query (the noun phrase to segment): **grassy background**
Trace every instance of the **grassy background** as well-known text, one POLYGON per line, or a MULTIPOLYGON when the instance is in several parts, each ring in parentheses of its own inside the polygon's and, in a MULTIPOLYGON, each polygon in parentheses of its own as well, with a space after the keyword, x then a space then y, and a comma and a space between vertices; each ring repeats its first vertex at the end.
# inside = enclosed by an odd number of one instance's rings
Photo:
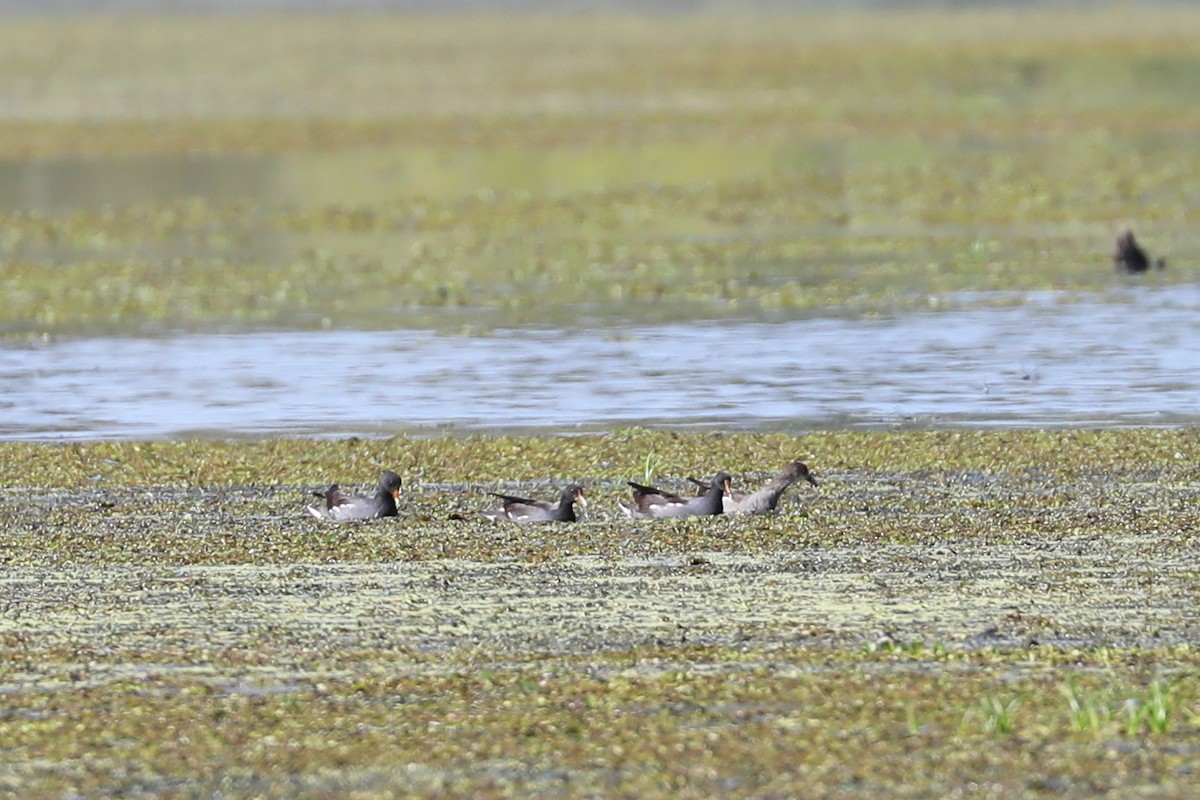
POLYGON ((1194 152, 1200 14, 1183 5, 1060 10, 920 11, 779 16, 323 16, 13 18, 0 31, 0 153, 16 163, 0 244, 0 328, 10 336, 226 327, 570 325, 583 314, 598 324, 727 316, 773 318, 818 313, 872 314, 1020 300, 1007 292, 1057 288, 1096 292, 1112 284, 1111 241, 1129 224, 1173 265, 1155 280, 1192 281, 1200 178, 1194 152))

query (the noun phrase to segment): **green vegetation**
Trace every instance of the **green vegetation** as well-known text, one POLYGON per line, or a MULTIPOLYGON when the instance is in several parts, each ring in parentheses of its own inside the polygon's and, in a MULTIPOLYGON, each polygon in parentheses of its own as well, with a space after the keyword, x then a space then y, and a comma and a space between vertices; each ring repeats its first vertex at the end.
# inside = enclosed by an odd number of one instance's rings
POLYGON ((0 466, 10 478, 0 496, 0 544, 9 599, 0 629, 0 680, 7 709, 0 722, 7 762, 0 785, 17 796, 164 794, 284 797, 587 794, 639 796, 915 794, 937 795, 980 784, 996 795, 1117 793, 1188 797, 1200 724, 1197 467, 1200 445, 1193 431, 819 433, 805 436, 690 434, 629 430, 581 437, 484 437, 319 441, 0 444, 0 466), (630 522, 615 511, 626 479, 643 476, 649 455, 658 481, 682 488, 685 474, 728 467, 739 487, 753 486, 798 455, 813 464, 822 486, 792 488, 774 517, 630 522), (399 519, 337 526, 307 517, 308 492, 333 480, 367 489, 384 466, 400 469, 406 480, 399 519), (548 498, 567 479, 585 482, 590 504, 583 523, 535 527, 488 523, 476 514, 496 487, 548 498))
POLYGON ((96 488, 139 486, 320 485, 332 478, 373 484, 380 470, 395 468, 413 485, 580 479, 623 481, 646 476, 648 457, 655 477, 678 478, 722 467, 734 474, 768 475, 796 457, 808 462, 820 473, 865 469, 923 475, 981 474, 1044 482, 1048 495, 1040 501, 1054 502, 1052 480, 1112 481, 1105 492, 1141 489, 1150 483, 1195 481, 1200 448, 1195 432, 1187 429, 1006 431, 941 430, 885 432, 813 431, 800 436, 781 433, 684 433, 631 428, 600 434, 554 437, 506 435, 433 436, 324 440, 102 442, 51 444, 0 442, 0 464, 9 487, 96 488))
MULTIPOLYGON (((1037 656, 966 658, 958 680, 948 683, 924 668, 890 668, 876 662, 836 663, 809 650, 781 651, 768 661, 746 663, 738 652, 690 648, 651 648, 621 657, 560 658, 552 665, 499 666, 488 670, 446 664, 442 672, 413 675, 404 659, 381 663, 350 678, 295 673, 270 686, 248 666, 232 681, 219 680, 204 667, 178 670, 157 667, 143 680, 92 665, 21 699, 20 719, 3 725, 10 756, 9 786, 21 787, 36 779, 51 793, 208 795, 287 797, 473 794, 496 797, 513 795, 744 796, 802 791, 814 797, 909 790, 940 795, 960 786, 985 784, 993 794, 1149 793, 1160 797, 1186 797, 1191 784, 1189 738, 1158 734, 1125 737, 1119 729, 1079 735, 1063 723, 1050 669, 1037 656), (983 672, 1019 669, 1007 690, 1022 699, 1012 733, 959 725, 954 715, 983 672), (903 703, 920 706, 924 722, 914 734, 904 726, 903 703), (640 671, 627 667, 629 655, 667 668, 640 671), (727 664, 719 671, 689 669, 695 661, 727 664)), ((1188 703, 1198 703, 1195 655, 1160 657, 1189 671, 1188 703)), ((1131 695, 1141 691, 1133 672, 1120 667, 1102 676, 1131 695)))
MULTIPOLYGON (((680 434, 633 429, 571 438, 492 436, 241 442, 1 443, 0 795, 17 797, 764 796, 1193 796, 1200 729, 1198 439, 1192 430, 759 434, 680 434), (809 462, 822 485, 792 487, 778 516, 629 523, 614 511, 626 480, 651 477, 669 487, 724 467, 746 489, 797 457, 809 462), (338 526, 311 519, 302 509, 328 481, 367 489, 385 467, 405 476, 400 519, 338 526), (487 524, 475 513, 497 487, 546 498, 573 479, 590 493, 586 522, 533 528, 487 524)), ((398 17, 369 15, 5 19, 0 31, 0 151, 46 208, 0 203, 0 331, 11 337, 266 327, 414 326, 479 332, 501 325, 850 314, 1016 302, 1037 289, 1101 296, 1115 281, 1107 253, 1126 224, 1172 265, 1149 281, 1189 282, 1198 241, 1200 12, 1181 6, 781 16, 398 17)))
POLYGON ((0 156, 66 160, 62 206, 0 214, 0 329, 10 336, 228 327, 414 326, 477 330, 499 325, 791 316, 820 313, 871 314, 1019 301, 1026 290, 1101 292, 1115 281, 1108 259, 1115 235, 1128 224, 1173 264, 1159 281, 1192 280, 1185 254, 1196 249, 1198 173, 1192 133, 1200 124, 1193 88, 1200 79, 1200 14, 1188 7, 1128 7, 1096 10, 857 13, 771 17, 416 17, 368 15, 213 18, 13 19, 0 28, 0 156), (96 193, 104 175, 118 184, 146 182, 143 192, 96 193))

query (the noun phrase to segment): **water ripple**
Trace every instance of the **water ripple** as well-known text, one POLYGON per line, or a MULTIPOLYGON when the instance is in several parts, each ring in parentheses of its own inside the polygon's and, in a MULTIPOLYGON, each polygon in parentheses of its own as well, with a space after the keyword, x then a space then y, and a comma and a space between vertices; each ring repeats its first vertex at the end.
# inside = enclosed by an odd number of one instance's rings
POLYGON ((774 323, 721 322, 596 330, 511 330, 480 338, 448 337, 420 331, 289 332, 84 339, 0 346, 0 439, 73 439, 294 434, 377 434, 426 429, 535 429, 565 432, 631 424, 798 430, 826 427, 939 426, 1173 425, 1197 423, 1200 382, 1200 290, 1179 286, 1130 291, 1115 302, 1058 304, 1052 295, 1012 308, 938 312, 883 320, 814 319, 774 323))

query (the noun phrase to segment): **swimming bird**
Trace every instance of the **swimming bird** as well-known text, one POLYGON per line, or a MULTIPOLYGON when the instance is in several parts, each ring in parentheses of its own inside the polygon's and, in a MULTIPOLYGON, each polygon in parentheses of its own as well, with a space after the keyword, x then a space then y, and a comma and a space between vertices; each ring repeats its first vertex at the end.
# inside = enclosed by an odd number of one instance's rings
POLYGON ((582 508, 586 508, 586 499, 584 489, 577 484, 572 484, 563 490, 557 505, 544 501, 529 499, 497 493, 489 493, 503 501, 502 509, 481 511, 484 516, 494 521, 510 521, 518 523, 551 522, 576 522, 575 503, 579 503, 582 508))
POLYGON ((647 486, 630 481, 628 483, 633 489, 634 506, 618 503, 626 515, 632 519, 663 517, 678 517, 715 515, 723 513, 723 496, 730 486, 731 477, 726 473, 718 472, 711 480, 708 488, 704 494, 696 497, 685 497, 663 491, 655 487, 647 486))
POLYGON ((396 500, 402 482, 400 476, 392 470, 384 471, 379 479, 374 497, 356 497, 345 494, 337 484, 332 484, 326 492, 312 492, 325 500, 325 509, 318 506, 309 506, 307 510, 317 518, 338 521, 359 520, 380 517, 393 517, 398 515, 396 500))
MULTIPOLYGON (((804 480, 815 486, 819 485, 806 464, 797 460, 790 463, 763 487, 752 493, 732 491, 725 493, 723 497, 723 513, 736 514, 761 514, 775 510, 784 491, 797 480, 804 480)), ((687 479, 697 485, 701 494, 709 490, 709 483, 690 477, 687 479)))
POLYGON ((1136 274, 1148 271, 1152 263, 1158 270, 1166 267, 1166 259, 1161 257, 1151 262, 1150 258, 1142 247, 1137 242, 1132 231, 1127 229, 1116 241, 1116 248, 1113 259, 1117 271, 1127 274, 1136 274))

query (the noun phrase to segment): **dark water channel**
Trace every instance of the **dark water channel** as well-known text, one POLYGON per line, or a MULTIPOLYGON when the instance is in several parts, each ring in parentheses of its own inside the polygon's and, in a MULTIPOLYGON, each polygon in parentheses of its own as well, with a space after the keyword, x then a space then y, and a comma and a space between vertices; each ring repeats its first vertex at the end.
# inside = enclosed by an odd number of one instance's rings
POLYGON ((64 439, 380 434, 409 430, 534 430, 565 433, 627 424, 797 430, 832 427, 1051 426, 1179 425, 1200 422, 1200 287, 1133 287, 1092 300, 1036 294, 1015 307, 921 313, 882 320, 813 319, 774 323, 726 322, 580 330, 512 329, 484 337, 448 336, 413 330, 251 333, 143 338, 100 338, 0 345, 0 439, 64 439))

